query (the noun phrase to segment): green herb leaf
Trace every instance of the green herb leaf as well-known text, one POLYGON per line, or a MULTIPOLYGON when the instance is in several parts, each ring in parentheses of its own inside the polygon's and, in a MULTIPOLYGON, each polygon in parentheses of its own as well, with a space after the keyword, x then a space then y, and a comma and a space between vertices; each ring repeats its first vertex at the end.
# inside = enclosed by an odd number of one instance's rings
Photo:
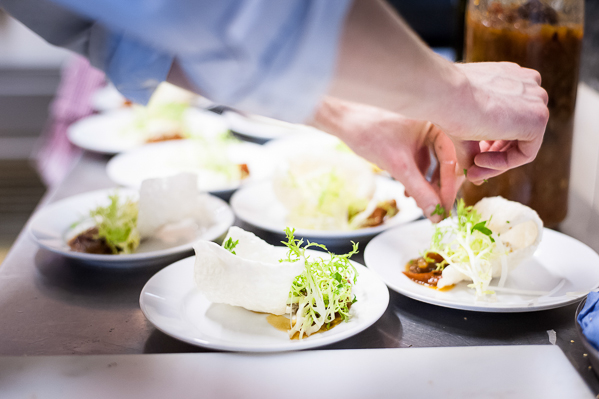
POLYGON ((466 178, 467 176, 467 169, 465 168, 463 169, 464 175, 466 178))
POLYGON ((485 294, 492 277, 491 262, 500 254, 495 250, 497 245, 492 237, 493 233, 487 226, 489 222, 481 220, 481 215, 471 206, 467 206, 462 199, 458 199, 455 216, 436 226, 427 252, 434 252, 442 256, 444 260, 444 267, 450 266, 469 277, 473 282, 471 286, 476 289, 476 295, 481 296, 485 294))
POLYGON ((90 217, 93 219, 98 230, 98 236, 105 239, 106 243, 114 254, 130 254, 139 246, 140 238, 137 228, 138 206, 137 202, 128 198, 123 201, 119 200, 119 196, 116 192, 109 196, 110 204, 104 207, 100 206, 90 211, 90 217))
POLYGON ((229 239, 225 242, 223 244, 224 249, 228 250, 230 252, 235 255, 236 255, 236 252, 234 250, 234 249, 237 245, 239 242, 239 240, 233 241, 231 237, 229 237, 229 239))
POLYGON ((431 214, 431 216, 438 215, 444 217, 446 213, 445 209, 439 204, 437 204, 435 209, 434 210, 431 214))

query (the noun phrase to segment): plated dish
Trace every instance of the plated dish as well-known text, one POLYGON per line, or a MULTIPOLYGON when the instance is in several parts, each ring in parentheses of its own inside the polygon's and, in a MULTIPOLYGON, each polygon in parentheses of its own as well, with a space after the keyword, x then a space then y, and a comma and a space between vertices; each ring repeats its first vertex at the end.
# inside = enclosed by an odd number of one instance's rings
POLYGON ((231 130, 246 139, 260 143, 266 142, 270 140, 286 137, 297 134, 307 134, 315 132, 317 130, 306 125, 294 124, 257 115, 247 115, 233 111, 226 111, 222 114, 228 123, 231 130))
POLYGON ((261 146, 256 144, 233 141, 215 141, 209 142, 198 140, 178 140, 167 142, 148 144, 144 146, 116 156, 107 163, 107 172, 112 181, 120 185, 137 189, 145 179, 171 176, 180 173, 195 173, 198 177, 198 184, 201 191, 209 192, 222 197, 228 197, 239 187, 247 182, 258 181, 267 177, 271 174, 272 167, 261 146))
POLYGON ((67 133, 70 141, 77 146, 90 151, 108 154, 116 154, 133 149, 148 143, 189 138, 209 138, 227 134, 229 130, 226 121, 219 115, 191 107, 186 104, 175 103, 171 104, 158 105, 151 109, 138 106, 132 106, 107 112, 82 119, 69 126, 67 133))
MULTIPOLYGON (((124 189, 108 189, 77 195, 57 202, 43 208, 34 216, 29 228, 29 232, 36 243, 49 251, 90 264, 118 268, 128 268, 152 266, 179 257, 183 254, 191 251, 193 244, 199 240, 214 240, 223 236, 234 220, 233 213, 227 204, 219 198, 205 194, 200 195, 186 201, 188 210, 200 214, 193 217, 182 214, 180 205, 176 210, 161 206, 160 216, 156 215, 156 208, 165 197, 138 205, 141 219, 137 218, 137 202, 140 197, 138 190, 124 189), (104 225, 96 224, 102 220, 106 221, 106 212, 112 212, 115 217, 110 217, 104 225), (114 223, 116 218, 126 223, 122 224, 114 223), (112 230, 106 235, 105 229, 112 230), (143 213, 151 215, 143 217, 143 213), (130 211, 134 206, 135 212, 130 211)), ((175 195, 180 191, 171 185, 168 190, 175 195)), ((149 190, 150 197, 154 195, 156 190, 149 190)))
MULTIPOLYGON (((384 220, 376 226, 351 229, 322 230, 302 228, 296 228, 296 235, 314 241, 321 242, 326 245, 336 245, 347 244, 350 240, 357 241, 367 239, 388 229, 417 219, 422 216, 422 212, 413 199, 405 197, 403 184, 384 177, 375 177, 375 190, 373 196, 373 204, 377 204, 381 201, 394 200, 399 212, 392 217, 384 220)), ((269 180, 245 186, 234 194, 231 199, 230 204, 238 218, 251 225, 279 235, 289 223, 289 209, 284 206, 275 193, 272 182, 269 180)))
MULTIPOLYGON (((308 153, 312 152, 316 149, 320 152, 326 152, 334 154, 353 154, 352 150, 344 143, 336 137, 314 128, 309 128, 311 129, 299 135, 290 135, 270 141, 264 145, 265 149, 269 152, 269 156, 278 164, 285 163, 296 154, 301 153, 308 153)), ((373 164, 370 164, 373 171, 378 174, 382 175, 389 176, 387 172, 381 170, 373 164)))
POLYGON ((305 349, 333 343, 358 333, 372 324, 382 315, 388 304, 388 291, 380 279, 361 265, 349 261, 343 256, 335 256, 305 249, 303 243, 294 239, 291 231, 287 231, 288 236, 287 247, 273 247, 253 235, 238 228, 232 228, 222 247, 212 243, 201 242, 196 245, 196 257, 179 261, 156 274, 145 286, 140 297, 140 305, 147 318, 160 330, 176 338, 195 345, 224 350, 264 352, 305 349), (319 280, 317 285, 310 283, 319 280))
MULTIPOLYGON (((445 307, 475 311, 490 312, 520 312, 535 311, 560 307, 576 302, 599 285, 599 256, 589 247, 570 237, 546 228, 542 232, 543 238, 532 256, 522 261, 506 278, 503 291, 497 291, 495 295, 488 295, 477 297, 475 289, 467 287, 472 282, 462 281, 445 290, 440 290, 417 283, 404 274, 408 262, 421 257, 431 243, 431 238, 435 231, 435 226, 425 219, 408 225, 399 226, 376 237, 367 245, 365 252, 365 262, 368 267, 379 275, 392 290, 420 301, 445 307)), ((490 290, 497 286, 499 278, 491 280, 490 290)))

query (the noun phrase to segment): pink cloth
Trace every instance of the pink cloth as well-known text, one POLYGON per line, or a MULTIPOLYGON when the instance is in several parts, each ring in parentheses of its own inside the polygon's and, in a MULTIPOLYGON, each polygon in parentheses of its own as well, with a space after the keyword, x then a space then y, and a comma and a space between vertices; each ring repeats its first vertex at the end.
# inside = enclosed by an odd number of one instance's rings
POLYGON ((80 119, 93 113, 90 101, 93 94, 97 89, 105 85, 105 74, 92 67, 84 57, 74 56, 63 69, 60 84, 55 97, 50 107, 50 116, 40 139, 41 144, 36 154, 34 155, 39 173, 46 184, 50 187, 60 182, 65 177, 82 150, 70 143, 67 137, 67 130, 68 126, 80 119))

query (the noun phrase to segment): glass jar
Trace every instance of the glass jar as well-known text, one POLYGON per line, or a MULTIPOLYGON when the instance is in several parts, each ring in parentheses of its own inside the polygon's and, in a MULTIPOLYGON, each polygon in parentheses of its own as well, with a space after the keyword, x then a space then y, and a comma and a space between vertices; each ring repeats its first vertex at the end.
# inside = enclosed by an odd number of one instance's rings
POLYGON ((583 34, 584 0, 470 0, 466 17, 465 62, 508 61, 539 71, 542 77, 542 86, 548 92, 550 117, 545 133, 543 144, 535 160, 531 163, 509 171, 479 186, 466 182, 462 188, 462 195, 468 204, 473 204, 484 197, 500 195, 511 200, 519 201, 535 209, 547 227, 556 227, 566 217, 567 207, 574 114, 583 34))

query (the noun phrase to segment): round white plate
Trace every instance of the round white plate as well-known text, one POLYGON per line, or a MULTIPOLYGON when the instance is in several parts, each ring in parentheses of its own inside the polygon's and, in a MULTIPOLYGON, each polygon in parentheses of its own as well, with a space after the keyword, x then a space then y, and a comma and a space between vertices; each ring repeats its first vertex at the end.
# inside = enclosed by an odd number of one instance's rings
MULTIPOLYGON (((86 193, 67 198, 44 207, 34 215, 29 228, 29 232, 38 245, 52 252, 89 264, 115 268, 129 268, 153 266, 169 259, 175 259, 182 254, 191 251, 193 244, 199 240, 214 240, 224 235, 234 221, 234 216, 229 206, 222 200, 213 196, 208 197, 207 205, 210 211, 214 216, 214 222, 211 226, 199 227, 191 223, 181 223, 161 230, 155 237, 142 241, 134 254, 115 255, 90 254, 71 251, 67 243, 70 238, 76 233, 73 229, 73 225, 86 219, 90 210, 100 205, 104 206, 109 203, 109 195, 115 192, 115 188, 86 193)), ((129 189, 116 189, 120 197, 138 199, 138 191, 129 189)))
POLYGON ((100 88, 94 92, 90 99, 90 103, 92 107, 95 111, 101 112, 105 112, 117 109, 126 107, 127 100, 111 83, 105 86, 100 88))
MULTIPOLYGON (((296 236, 327 245, 346 245, 352 240, 357 242, 361 239, 369 238, 390 228, 415 220, 422 216, 422 212, 413 199, 405 197, 403 184, 384 177, 376 177, 376 189, 374 197, 378 200, 384 200, 395 199, 400 212, 395 216, 379 226, 346 231, 332 231, 303 229, 297 228, 295 232, 296 236)), ((277 198, 274 192, 271 181, 269 180, 243 187, 232 196, 230 203, 238 218, 249 224, 272 233, 284 235, 284 228, 291 227, 286 221, 288 211, 277 198)))
MULTIPOLYGON (((550 292, 564 280, 563 286, 553 295, 540 297, 509 294, 497 292, 496 301, 475 299, 474 290, 467 287, 468 282, 461 282, 449 291, 440 291, 415 283, 403 274, 407 261, 416 258, 429 246, 434 227, 427 219, 390 230, 376 237, 367 245, 364 256, 366 265, 380 276, 390 288, 399 293, 420 301, 446 307, 473 311, 490 312, 528 312, 555 308, 567 305, 578 301, 590 291, 599 286, 599 255, 586 245, 568 236, 549 229, 544 229, 543 238, 533 257, 525 261, 509 273, 505 286, 507 288, 550 292)), ((496 286, 498 279, 494 279, 491 284, 496 286)))
POLYGON ((242 181, 227 181, 225 177, 216 176, 213 172, 197 167, 197 152, 202 143, 194 140, 175 140, 164 142, 149 144, 114 157, 107 163, 107 173, 111 180, 120 185, 133 188, 139 188, 143 180, 151 178, 162 178, 185 172, 197 173, 198 177, 198 185, 200 189, 222 197, 227 197, 241 185, 266 178, 272 174, 272 164, 265 155, 262 146, 250 143, 233 143, 228 146, 226 156, 235 163, 248 165, 250 176, 242 181))
POLYGON ((196 286, 194 279, 194 256, 179 261, 165 268, 152 277, 143 288, 140 298, 141 309, 148 320, 162 332, 187 343, 208 348, 231 351, 264 352, 286 351, 313 348, 337 342, 361 332, 379 319, 387 308, 389 300, 389 292, 378 276, 363 266, 353 262, 359 274, 354 292, 358 300, 350 309, 351 319, 347 322, 342 322, 330 330, 307 337, 301 340, 290 340, 286 332, 278 330, 267 322, 267 315, 249 311, 243 308, 222 304, 214 304, 207 300, 196 286))
POLYGON ((341 140, 336 137, 316 129, 312 129, 297 135, 290 135, 270 141, 263 146, 274 156, 279 161, 287 161, 291 155, 299 153, 310 152, 314 150, 314 148, 325 149, 333 151, 338 151, 341 146, 346 147, 341 140))
MULTIPOLYGON (((129 128, 135 122, 136 114, 134 107, 119 108, 102 114, 92 115, 82 119, 69 126, 67 133, 69 140, 75 145, 89 151, 107 154, 117 154, 145 145, 147 137, 141 132, 136 132, 129 128)), ((206 111, 199 110, 194 108, 189 108, 185 115, 185 123, 189 130, 194 134, 209 136, 219 134, 228 131, 228 125, 222 116, 206 111)))
POLYGON ((232 131, 242 136, 262 142, 270 140, 297 134, 308 134, 318 130, 306 125, 298 124, 294 124, 265 117, 257 115, 245 115, 232 111, 225 111, 222 115, 227 121, 232 131))
MULTIPOLYGON (((269 157, 275 165, 286 165, 290 159, 300 154, 308 153, 312 152, 316 149, 328 152, 346 153, 351 151, 341 140, 334 136, 313 128, 311 131, 302 132, 302 134, 288 136, 270 141, 264 145, 269 157)), ((384 171, 378 171, 377 175, 391 177, 388 173, 384 171)))

